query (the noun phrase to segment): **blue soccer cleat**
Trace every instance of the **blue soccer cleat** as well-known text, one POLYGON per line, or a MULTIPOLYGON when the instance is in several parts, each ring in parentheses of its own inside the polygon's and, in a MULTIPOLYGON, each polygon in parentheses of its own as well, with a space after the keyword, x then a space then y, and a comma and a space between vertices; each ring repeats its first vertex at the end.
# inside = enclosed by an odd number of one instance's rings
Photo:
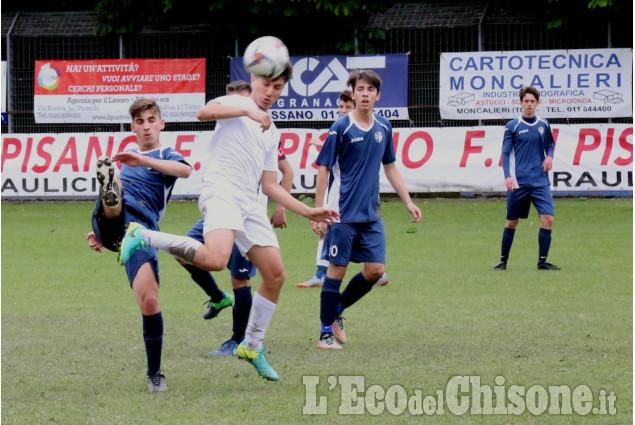
POLYGON ((118 261, 120 265, 125 265, 127 261, 131 258, 134 253, 142 249, 146 246, 146 242, 141 238, 140 231, 146 227, 136 222, 131 222, 127 228, 119 249, 118 261))
POLYGON ((270 366, 266 358, 264 351, 266 347, 263 347, 261 350, 257 351, 248 350, 243 340, 234 350, 234 354, 238 356, 239 358, 247 361, 253 365, 262 377, 268 380, 275 381, 279 380, 279 377, 275 370, 270 366))
POLYGON ((220 348, 214 351, 208 353, 208 356, 231 356, 235 355, 235 351, 239 343, 233 340, 234 339, 229 339, 222 344, 220 348))

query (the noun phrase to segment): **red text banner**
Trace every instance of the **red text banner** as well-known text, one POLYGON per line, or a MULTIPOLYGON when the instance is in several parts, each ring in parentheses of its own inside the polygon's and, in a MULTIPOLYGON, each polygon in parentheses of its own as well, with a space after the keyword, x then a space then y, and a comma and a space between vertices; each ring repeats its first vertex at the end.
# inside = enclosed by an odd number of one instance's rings
MULTIPOLYGON (((66 134, 8 134, 2 136, 2 199, 57 198, 80 198, 95 197, 99 187, 95 177, 95 161, 101 155, 110 155, 137 145, 135 135, 128 133, 70 133, 66 134)), ((505 192, 501 161, 502 127, 483 126, 464 128, 398 128, 394 130, 393 140, 399 169, 410 193, 438 192, 505 192)), ((633 126, 629 124, 584 124, 553 126, 556 148, 551 179, 554 192, 633 192, 633 126)), ((315 188, 317 148, 309 143, 313 136, 326 137, 326 130, 297 129, 283 129, 281 139, 287 157, 294 171, 294 193, 313 193, 315 188)), ((173 195, 197 197, 200 193, 203 162, 212 131, 198 132, 162 132, 162 144, 177 149, 195 169, 189 179, 178 179, 173 195)), ((394 192, 381 172, 381 191, 387 193, 394 192)))
POLYGON ((35 62, 34 101, 34 114, 36 123, 115 123, 130 122, 128 108, 133 101, 141 97, 155 98, 162 110, 162 117, 169 122, 197 122, 196 113, 205 103, 205 58, 194 59, 136 59, 114 60, 44 60, 35 62))

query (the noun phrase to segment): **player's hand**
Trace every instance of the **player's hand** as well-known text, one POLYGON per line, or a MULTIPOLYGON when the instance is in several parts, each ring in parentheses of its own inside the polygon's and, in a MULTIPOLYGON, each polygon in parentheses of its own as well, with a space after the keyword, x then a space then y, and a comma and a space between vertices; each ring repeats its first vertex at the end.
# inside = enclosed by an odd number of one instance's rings
POLYGON ((410 203, 406 205, 409 212, 413 215, 413 219, 410 221, 415 223, 420 221, 422 217, 422 214, 420 208, 418 207, 413 203, 410 203))
POLYGON ((103 251, 103 246, 97 239, 95 233, 91 231, 90 233, 89 231, 86 238, 89 242, 89 248, 90 248, 96 251, 101 252, 103 251))
POLYGON ((543 170, 546 172, 550 171, 552 168, 552 166, 553 158, 548 156, 544 159, 542 166, 543 166, 543 170))
POLYGON ((278 206, 277 206, 272 216, 270 221, 274 228, 286 228, 287 226, 286 210, 283 208, 278 208, 278 206))
POLYGON ((315 222, 326 223, 327 225, 331 225, 334 223, 339 221, 340 215, 336 210, 328 209, 323 207, 318 208, 310 208, 310 212, 306 217, 315 222))
POLYGON ((327 226, 323 226, 321 222, 311 221, 311 227, 314 233, 315 233, 321 237, 326 233, 326 229, 324 228, 327 226))
POLYGON ((251 119, 261 124, 262 132, 266 131, 271 127, 272 123, 271 116, 266 112, 260 110, 250 109, 249 108, 247 116, 251 119))
POLYGON ((136 167, 145 165, 145 156, 132 152, 120 152, 112 156, 112 160, 121 162, 129 166, 136 167))
POLYGON ((505 184, 508 191, 514 191, 515 187, 514 181, 512 177, 508 177, 505 181, 505 184))
POLYGON ((324 145, 324 141, 322 140, 318 137, 313 137, 309 142, 309 144, 314 145, 319 148, 320 148, 324 145))

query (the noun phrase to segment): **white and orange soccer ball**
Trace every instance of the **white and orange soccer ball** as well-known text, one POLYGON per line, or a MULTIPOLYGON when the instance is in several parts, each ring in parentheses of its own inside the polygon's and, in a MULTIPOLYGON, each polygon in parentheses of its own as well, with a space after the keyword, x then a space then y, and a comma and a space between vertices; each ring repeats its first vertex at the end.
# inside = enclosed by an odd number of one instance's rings
POLYGON ((243 56, 244 67, 247 72, 258 77, 268 77, 274 79, 280 76, 290 62, 289 53, 285 44, 279 39, 273 36, 263 36, 251 42, 247 47, 243 56))

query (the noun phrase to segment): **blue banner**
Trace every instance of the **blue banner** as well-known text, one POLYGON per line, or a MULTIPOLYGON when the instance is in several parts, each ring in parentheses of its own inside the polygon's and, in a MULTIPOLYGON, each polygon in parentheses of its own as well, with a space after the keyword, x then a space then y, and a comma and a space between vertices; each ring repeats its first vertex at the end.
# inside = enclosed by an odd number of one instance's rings
MULTIPOLYGON (((346 84, 350 72, 357 69, 366 69, 375 71, 382 78, 381 97, 375 106, 375 113, 392 120, 408 120, 408 56, 404 54, 386 54, 388 55, 326 56, 292 56, 291 60, 294 66, 293 77, 286 86, 280 97, 270 110, 273 119, 277 121, 332 121, 338 118, 337 100, 340 92, 348 88, 346 84)), ((232 57, 230 65, 230 81, 241 80, 250 81, 250 75, 244 70, 242 57, 232 57)))

